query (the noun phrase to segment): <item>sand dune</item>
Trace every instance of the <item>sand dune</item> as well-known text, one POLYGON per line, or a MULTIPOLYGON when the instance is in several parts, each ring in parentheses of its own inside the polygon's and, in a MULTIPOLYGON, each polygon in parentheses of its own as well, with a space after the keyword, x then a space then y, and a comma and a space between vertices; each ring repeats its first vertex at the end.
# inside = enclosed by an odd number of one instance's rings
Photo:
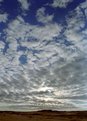
POLYGON ((87 121, 87 112, 85 111, 77 111, 73 112, 75 111, 69 112, 52 111, 48 110, 50 111, 43 110, 45 111, 30 112, 0 112, 0 121, 87 121))

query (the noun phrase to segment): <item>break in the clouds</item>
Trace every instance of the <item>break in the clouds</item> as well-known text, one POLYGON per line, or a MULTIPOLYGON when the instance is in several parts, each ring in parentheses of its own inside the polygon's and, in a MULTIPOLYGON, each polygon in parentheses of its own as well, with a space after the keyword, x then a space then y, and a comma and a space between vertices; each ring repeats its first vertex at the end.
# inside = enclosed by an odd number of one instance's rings
POLYGON ((3 9, 1 9, 0 18, 0 60, 0 110, 36 110, 43 109, 66 110, 87 110, 87 82, 86 84, 87 76, 87 41, 86 43, 87 35, 87 1, 83 0, 81 2, 77 2, 69 0, 65 1, 60 1, 55 0, 50 2, 44 1, 43 2, 34 0, 32 1, 25 0, 27 1, 18 0, 18 2, 13 6, 13 10, 18 10, 16 14, 12 12, 8 7, 8 3, 4 2, 5 6, 1 5, 3 9), (26 16, 23 16, 22 12, 26 11, 27 10, 26 16), (23 11, 20 10, 19 2, 21 6, 23 11), (29 8, 30 4, 32 6, 29 8), (6 5, 8 9, 5 8, 6 5), (73 4, 73 7, 70 5, 73 4))

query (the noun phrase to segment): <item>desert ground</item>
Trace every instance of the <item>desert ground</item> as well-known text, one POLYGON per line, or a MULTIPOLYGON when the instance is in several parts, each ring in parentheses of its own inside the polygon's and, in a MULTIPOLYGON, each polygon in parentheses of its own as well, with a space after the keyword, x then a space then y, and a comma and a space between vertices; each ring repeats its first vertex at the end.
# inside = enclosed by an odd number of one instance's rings
POLYGON ((71 112, 67 111, 69 112, 61 111, 63 112, 59 111, 52 111, 48 110, 47 112, 47 110, 43 110, 43 111, 27 112, 16 112, 2 111, 0 113, 0 121, 87 121, 87 112, 85 111, 69 111, 71 112))

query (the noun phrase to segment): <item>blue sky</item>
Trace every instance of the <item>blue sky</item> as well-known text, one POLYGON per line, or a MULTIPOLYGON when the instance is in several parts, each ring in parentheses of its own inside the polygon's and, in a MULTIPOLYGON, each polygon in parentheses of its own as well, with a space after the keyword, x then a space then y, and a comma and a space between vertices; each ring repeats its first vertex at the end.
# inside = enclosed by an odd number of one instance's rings
POLYGON ((63 110, 86 110, 87 104, 87 62, 87 0, 0 0, 0 105, 0 110, 17 110, 16 104, 20 107, 20 105, 24 106, 18 110, 27 110, 27 105, 33 105, 33 109, 37 108, 35 107, 43 108, 60 110, 60 108, 63 110), (37 101, 37 106, 35 105, 37 101))

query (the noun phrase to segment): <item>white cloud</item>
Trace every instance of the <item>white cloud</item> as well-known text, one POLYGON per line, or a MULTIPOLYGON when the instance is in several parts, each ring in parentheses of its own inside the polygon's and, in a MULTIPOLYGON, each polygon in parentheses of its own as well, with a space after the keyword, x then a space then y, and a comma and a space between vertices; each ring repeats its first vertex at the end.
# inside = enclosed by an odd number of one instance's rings
POLYGON ((3 13, 5 14, 0 14, 0 22, 6 23, 8 19, 8 17, 7 13, 3 13))
MULTIPOLYGON (((27 54, 28 62, 30 68, 35 69, 33 68, 39 69, 41 67, 48 66, 53 63, 60 59, 61 58, 65 59, 67 61, 72 61, 73 58, 77 56, 78 56, 78 52, 72 53, 72 49, 73 50, 76 48, 74 47, 70 47, 66 48, 66 46, 59 43, 55 43, 55 41, 53 41, 53 38, 59 36, 57 35, 61 35, 60 34, 62 27, 59 25, 55 23, 46 24, 45 26, 41 26, 31 25, 27 23, 24 22, 22 18, 18 17, 14 21, 10 23, 7 30, 4 31, 7 33, 7 41, 11 43, 9 44, 10 48, 10 52, 11 51, 16 53, 13 53, 19 55, 16 52, 16 50, 19 45, 18 43, 16 44, 13 43, 13 41, 19 40, 21 46, 23 46, 27 48, 27 51, 25 52, 21 52, 21 54, 27 54), (32 40, 35 38, 37 40, 32 40), (35 54, 32 53, 35 52, 35 54), (14 47, 14 46, 15 44, 15 48, 14 47), (14 52, 14 48, 15 50, 14 52), (48 43, 50 44, 47 44, 48 43)), ((20 55, 19 56, 20 58, 20 55)))
POLYGON ((4 1, 5 0, 0 0, 0 3, 4 1))
POLYGON ((82 14, 84 14, 84 18, 87 19, 87 0, 86 1, 80 4, 80 9, 81 7, 84 13, 82 14))
MULTIPOLYGON (((26 52, 22 52, 21 54, 25 53, 26 55, 27 53, 28 60, 29 58, 28 64, 33 66, 30 67, 33 68, 35 67, 39 69, 39 65, 38 65, 39 63, 37 62, 40 62, 42 66, 46 65, 46 66, 50 64, 49 63, 46 59, 52 57, 50 56, 56 53, 58 47, 55 46, 56 45, 52 46, 50 43, 47 48, 49 49, 47 49, 45 48, 45 44, 50 41, 52 41, 53 37, 55 37, 59 35, 61 31, 61 26, 59 26, 59 25, 55 23, 51 23, 41 27, 42 26, 31 25, 27 23, 25 23, 23 19, 21 17, 17 17, 15 20, 8 25, 8 29, 4 30, 5 32, 6 33, 7 33, 6 37, 7 37, 6 41, 9 42, 10 42, 9 45, 8 53, 12 51, 12 52, 16 59, 16 57, 15 53, 16 54, 18 55, 17 51, 16 53, 17 48, 19 45, 17 42, 18 39, 21 46, 25 46, 27 48, 27 51, 26 52), (33 51, 36 52, 36 56, 33 55, 33 51), (33 40, 34 37, 37 40, 33 40), (45 52, 40 52, 40 51, 44 51, 45 52), (34 61, 37 61, 35 64, 34 61), (43 64, 43 61, 45 62, 44 64, 44 65, 43 64), (56 47, 56 51, 54 48, 56 47), (29 52, 28 50, 29 48, 30 50, 29 52), (50 49, 53 48, 52 50, 50 49), (53 49, 53 53, 52 51, 53 49), (44 55, 44 59, 43 57, 44 55), (47 61, 46 63, 45 60, 46 61, 47 61)), ((19 58, 20 56, 20 55, 19 53, 19 58)))
POLYGON ((21 4, 21 8, 24 10, 28 10, 30 5, 31 4, 27 1, 29 0, 19 0, 17 1, 21 4))
POLYGON ((0 41, 0 49, 3 49, 5 45, 3 41, 0 41))
POLYGON ((51 23, 44 26, 31 25, 27 23, 26 24, 23 20, 19 19, 19 17, 16 18, 18 19, 16 19, 11 23, 9 24, 9 28, 6 30, 8 34, 9 38, 10 37, 8 40, 8 41, 12 40, 10 38, 12 37, 13 39, 13 36, 15 40, 16 38, 16 40, 20 38, 22 41, 27 42, 25 41, 29 40, 30 37, 35 38, 41 41, 46 40, 52 40, 52 38, 58 36, 60 34, 61 30, 61 26, 55 23, 51 23))
POLYGON ((60 26, 55 23, 51 24, 49 24, 42 27, 37 26, 37 27, 34 28, 32 33, 29 35, 33 36, 38 39, 45 40, 50 40, 54 37, 58 36, 60 34, 61 30, 61 26, 60 26))
MULTIPOLYGON (((44 101, 46 101, 45 97, 47 92, 48 93, 50 94, 49 99, 51 98, 51 96, 54 97, 56 100, 56 95, 63 98, 67 96, 69 96, 70 98, 69 92, 68 94, 66 89, 66 95, 59 95, 60 91, 59 93, 55 86, 62 85, 67 85, 68 81, 69 80, 74 80, 74 77, 76 77, 74 72, 78 73, 77 72, 77 69, 75 72, 75 66, 78 64, 72 65, 74 62, 76 56, 77 58, 80 56, 78 52, 79 51, 72 53, 73 48, 76 49, 73 47, 67 47, 64 45, 59 44, 61 43, 56 43, 53 41, 53 37, 57 37, 60 34, 62 27, 55 23, 51 23, 41 27, 42 26, 31 25, 27 23, 25 23, 23 19, 21 17, 17 17, 15 20, 8 25, 8 29, 5 30, 6 36, 6 42, 7 40, 10 44, 9 43, 9 48, 6 54, 5 58, 8 59, 1 65, 4 67, 9 67, 8 72, 8 73, 12 75, 10 80, 13 85, 14 89, 8 89, 9 94, 12 92, 14 96, 14 101, 16 97, 17 96, 21 96, 22 89, 23 91, 24 97, 15 100, 23 101, 29 93, 34 95, 30 97, 27 97, 28 100, 34 100, 36 96, 36 94, 40 96, 41 92, 43 93, 44 101), (19 58, 22 54, 26 54, 27 56, 28 62, 26 65, 20 66, 19 58), (24 46, 28 49, 27 50, 26 52, 20 52, 22 51, 16 52, 17 48, 19 45, 24 46), (23 83, 21 83, 25 80, 26 84, 24 87, 20 87, 20 90, 18 85, 23 85, 23 83), (30 40, 30 37, 36 38, 36 40, 30 40), (42 85, 43 81, 45 82, 42 87, 41 89, 40 86, 41 85, 42 85), (56 78, 56 82, 55 83, 51 83, 55 80, 56 78), (20 44, 17 43, 17 41, 18 39, 20 44), (19 78, 22 81, 22 82, 19 82, 19 78), (35 54, 33 52, 34 50, 35 54), (65 69, 69 68, 68 69, 68 70, 65 69), (72 67, 73 69, 73 70, 71 69, 72 67), (35 70, 37 69, 38 71, 35 70), (64 74, 66 75, 62 75, 63 74, 64 74), (38 91, 33 91, 36 90, 38 91), (13 61, 12 59, 13 57, 13 61), (6 63, 7 61, 7 65, 6 63)), ((43 99, 38 99, 38 101, 41 101, 43 99)), ((71 93, 73 90, 72 88, 71 93)), ((80 65, 81 64, 77 65, 80 66, 80 65)), ((63 89, 62 89, 63 91, 65 90, 63 89)))
POLYGON ((68 41, 72 42, 78 49, 80 52, 81 53, 87 54, 86 53, 87 47, 86 38, 87 34, 86 36, 87 27, 85 27, 86 23, 86 15, 85 11, 86 9, 84 5, 85 4, 86 4, 87 0, 86 2, 81 4, 80 3, 80 7, 79 5, 74 11, 76 12, 70 12, 69 15, 68 14, 66 21, 67 19, 67 24, 68 24, 67 28, 65 32, 65 35, 68 41), (68 16, 73 16, 71 18, 68 16), (82 10, 83 8, 83 12, 82 10))
POLYGON ((43 23, 47 23, 52 22, 54 15, 49 15, 45 13, 45 8, 43 7, 39 9, 38 8, 36 16, 38 21, 43 23))
POLYGON ((53 3, 50 5, 55 8, 57 7, 62 8, 66 8, 69 3, 73 1, 71 0, 53 0, 53 3))
MULTIPOLYGON (((5 41, 9 43, 9 47, 4 56, 0 51, 0 101, 5 102, 17 103, 18 104, 20 103, 26 105, 24 104, 29 104, 36 105, 36 101, 37 102, 37 106, 41 105, 42 106, 53 105, 57 104, 59 108, 61 108, 61 104, 63 109, 68 108, 73 109, 73 107, 77 106, 77 104, 76 100, 80 101, 82 105, 78 104, 80 105, 80 109, 85 106, 87 107, 87 104, 84 104, 84 100, 87 100, 87 57, 85 53, 87 52, 87 44, 86 40, 87 36, 87 31, 86 27, 81 33, 81 28, 84 28, 85 24, 84 22, 85 22, 83 14, 81 10, 77 7, 73 13, 69 13, 69 15, 73 15, 71 19, 67 14, 66 18, 67 26, 66 25, 66 30, 62 33, 62 38, 57 38, 58 37, 60 37, 61 33, 65 26, 62 26, 56 23, 46 21, 44 26, 34 25, 29 25, 31 24, 25 22, 22 17, 19 16, 14 20, 9 23, 7 28, 3 31, 6 36, 5 37, 5 41), (27 64, 24 65, 20 64, 19 57, 22 55, 26 55, 27 59, 27 64), (66 46, 65 42, 63 43, 64 39, 65 39, 69 42, 74 44, 66 46), (17 52, 17 49, 19 46, 27 48, 24 51, 19 49, 17 52), (58 39, 56 41, 55 37, 58 39), (59 106, 59 102, 61 102, 60 104, 59 106)), ((0 48, 3 49, 5 45, 1 40, 0 43, 0 48)), ((41 8, 42 12, 41 15, 45 13, 43 11, 41 8)), ((39 18, 41 22, 45 22, 39 18)), ((43 15, 44 17, 47 15, 43 15)), ((82 6, 84 9, 83 5, 82 6)))
MULTIPOLYGON (((23 42, 24 41, 25 41, 29 40, 29 37, 32 37, 41 40, 39 41, 44 40, 50 40, 54 37, 58 36, 61 31, 61 26, 55 23, 51 23, 44 26, 38 26, 36 25, 34 26, 27 23, 22 22, 24 21, 19 20, 19 17, 10 24, 9 23, 9 28, 8 30, 7 28, 8 34, 11 38, 12 35, 12 39, 14 37, 16 39, 21 38, 23 42)), ((10 38, 7 40, 10 41, 10 38)))
MULTIPOLYGON (((65 62, 65 64, 71 62, 74 58, 79 56, 79 54, 77 50, 75 53, 72 53, 73 50, 75 50, 75 48, 74 46, 70 47, 66 47, 65 45, 61 45, 60 43, 55 43, 55 41, 53 41, 53 38, 59 36, 57 35, 61 35, 60 34, 62 27, 59 25, 55 23, 51 23, 44 26, 40 26, 32 25, 29 24, 24 22, 24 21, 21 17, 17 17, 15 20, 8 25, 8 29, 5 30, 6 36, 7 37, 6 41, 10 42, 8 52, 8 56, 10 55, 14 55, 10 58, 16 57, 15 58, 19 58, 23 53, 27 55, 28 60, 28 64, 31 69, 37 68, 35 69, 40 69, 40 67, 46 67, 53 63, 57 62, 58 60, 60 64, 60 58, 64 59, 64 63, 63 61, 59 66, 60 68, 65 62), (18 39, 21 46, 25 46, 27 49, 27 51, 25 52, 16 52, 17 48, 20 45, 17 42, 18 39), (34 54, 33 55, 33 50, 36 53, 34 54), (37 40, 33 40, 34 37, 37 40), (33 37, 32 38, 32 39, 29 38, 33 37), (15 44, 13 42, 14 40, 15 44), (47 44, 48 43, 50 44, 47 44)), ((11 62, 14 63, 19 63, 19 59, 18 62, 15 62, 15 59, 11 62)))

